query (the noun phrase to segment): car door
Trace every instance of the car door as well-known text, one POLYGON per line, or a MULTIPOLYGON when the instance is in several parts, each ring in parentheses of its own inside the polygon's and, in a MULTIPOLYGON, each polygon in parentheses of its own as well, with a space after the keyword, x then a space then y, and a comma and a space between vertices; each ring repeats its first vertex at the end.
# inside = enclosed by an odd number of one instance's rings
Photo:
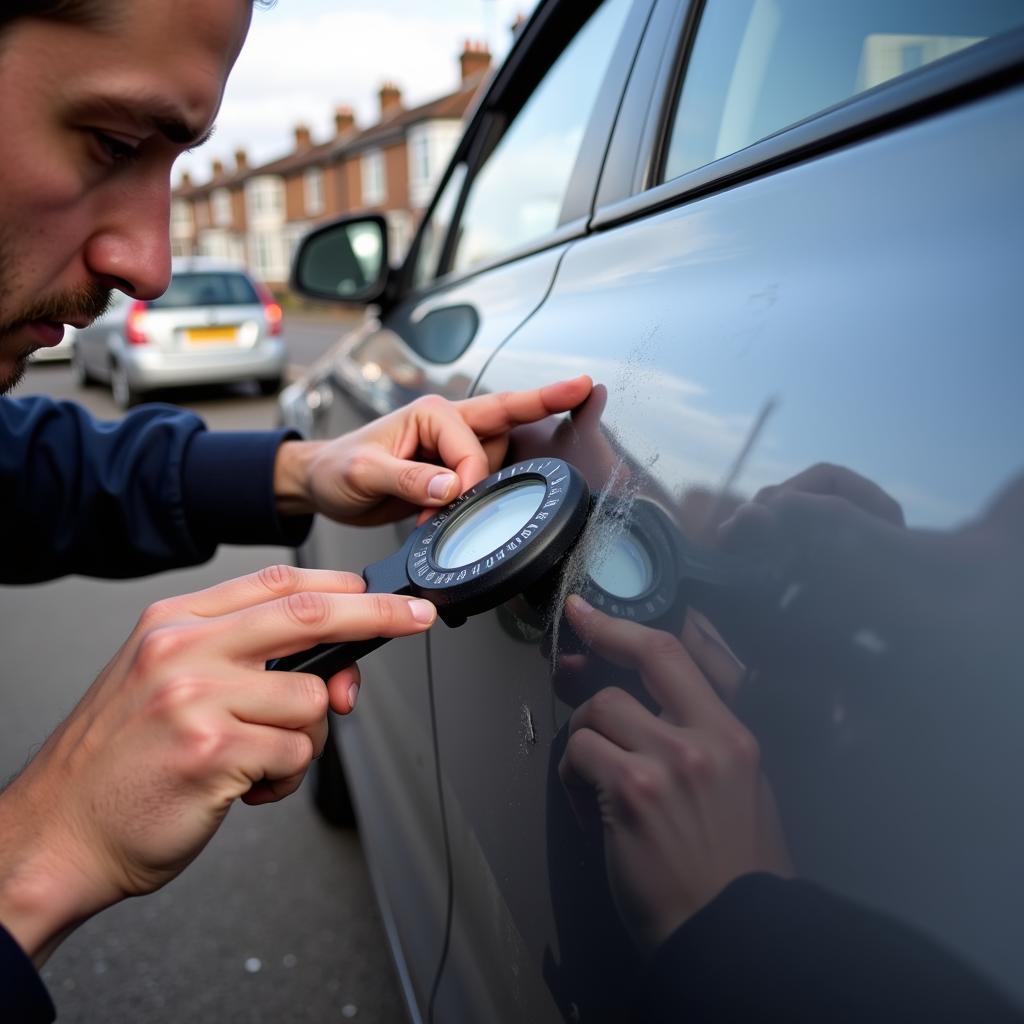
MULTIPOLYGON (((287 420, 314 437, 336 437, 427 393, 464 398, 488 360, 544 300, 568 243, 583 231, 618 102, 651 6, 650 0, 607 0, 582 4, 548 3, 535 12, 475 113, 387 301, 319 363, 300 390, 284 397, 287 420)), ((358 812, 361 834, 411 1012, 427 1016, 446 937, 448 888, 447 851, 435 775, 432 692, 424 639, 391 644, 364 660, 359 713, 332 726, 358 812)), ((320 519, 299 556, 304 564, 354 570, 391 554, 412 528, 412 522, 358 532, 320 519)))
MULTIPOLYGON (((746 0, 683 4, 658 2, 623 100, 587 236, 568 247, 545 303, 488 362, 476 390, 530 387, 579 371, 603 386, 571 430, 524 432, 508 458, 557 455, 579 465, 599 498, 656 506, 682 548, 715 549, 730 512, 765 488, 787 483, 788 509, 816 509, 793 548, 813 537, 820 545, 814 586, 792 580, 760 605, 739 587, 680 599, 705 613, 744 665, 734 710, 756 734, 797 873, 915 927, 1020 1001, 1024 918, 1018 872, 1024 841, 1018 786, 1024 675, 1010 607, 1020 608, 1024 357, 1017 300, 1022 229, 1024 13, 1018 4, 746 0), (858 531, 894 540, 884 558, 858 531), (870 514, 848 497, 861 488, 872 495, 870 514)), ((569 716, 582 697, 612 682, 649 701, 637 676, 592 663, 566 692, 569 631, 552 632, 513 604, 430 639, 436 725, 454 882, 449 948, 436 1003, 438 1020, 619 1020, 636 998, 642 967, 617 919, 606 882, 599 835, 578 828, 556 774, 569 716)), ((560 592, 584 586, 596 554, 560 592)), ((587 529, 600 539, 601 515, 587 529)))

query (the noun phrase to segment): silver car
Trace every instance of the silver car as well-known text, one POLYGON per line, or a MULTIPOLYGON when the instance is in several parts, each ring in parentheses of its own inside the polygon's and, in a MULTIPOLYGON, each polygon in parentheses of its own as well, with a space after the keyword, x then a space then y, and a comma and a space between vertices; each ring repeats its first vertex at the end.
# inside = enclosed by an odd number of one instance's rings
POLYGON ((64 324, 64 335, 60 343, 54 346, 47 346, 37 349, 32 356, 32 362, 45 362, 66 361, 72 359, 77 331, 73 325, 64 324))
POLYGON ((286 366, 286 348, 282 334, 282 312, 269 291, 237 266, 197 258, 173 262, 171 283, 162 296, 145 302, 117 292, 108 311, 87 328, 78 330, 71 363, 76 379, 82 387, 96 381, 109 383, 116 403, 123 409, 135 404, 143 393, 159 388, 255 380, 265 395, 278 392, 286 366))

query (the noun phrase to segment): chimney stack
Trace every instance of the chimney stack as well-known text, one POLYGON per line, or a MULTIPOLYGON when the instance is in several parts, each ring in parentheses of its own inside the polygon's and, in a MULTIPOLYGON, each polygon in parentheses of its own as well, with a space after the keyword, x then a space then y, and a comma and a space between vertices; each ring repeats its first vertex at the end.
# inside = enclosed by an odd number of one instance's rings
POLYGON ((402 98, 400 88, 393 82, 389 81, 382 84, 378 94, 379 98, 381 118, 383 120, 388 118, 402 109, 402 98))
POLYGON ((179 189, 190 189, 193 184, 190 173, 187 171, 182 171, 180 176, 179 185, 179 189))
POLYGON ((236 172, 245 172, 248 168, 248 163, 246 149, 237 148, 234 153, 236 172))
POLYGON ((491 62, 491 55, 485 41, 466 40, 462 53, 459 58, 462 83, 466 83, 469 79, 483 75, 489 69, 491 62))
POLYGON ((312 141, 309 127, 301 123, 294 126, 295 149, 300 152, 312 148, 312 141))
POLYGON ((224 167, 223 162, 219 159, 214 159, 212 162, 212 176, 214 180, 221 179, 224 175, 224 167))
POLYGON ((355 120, 354 113, 351 107, 347 106, 340 106, 336 109, 334 117, 336 138, 351 133, 355 128, 355 120))

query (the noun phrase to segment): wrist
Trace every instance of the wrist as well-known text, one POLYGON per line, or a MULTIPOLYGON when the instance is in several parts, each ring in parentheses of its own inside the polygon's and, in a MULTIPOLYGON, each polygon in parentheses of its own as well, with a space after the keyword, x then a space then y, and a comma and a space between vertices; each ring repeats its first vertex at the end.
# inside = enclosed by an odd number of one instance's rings
POLYGON ((89 883, 88 874, 81 864, 75 843, 66 836, 64 841, 49 835, 47 814, 24 798, 17 779, 0 797, 0 921, 37 967, 41 967, 60 944, 78 925, 117 899, 113 894, 100 895, 98 886, 89 883))
POLYGON ((312 462, 326 442, 292 440, 282 442, 278 448, 275 460, 273 485, 277 512, 281 516, 307 515, 315 512, 310 484, 312 462))

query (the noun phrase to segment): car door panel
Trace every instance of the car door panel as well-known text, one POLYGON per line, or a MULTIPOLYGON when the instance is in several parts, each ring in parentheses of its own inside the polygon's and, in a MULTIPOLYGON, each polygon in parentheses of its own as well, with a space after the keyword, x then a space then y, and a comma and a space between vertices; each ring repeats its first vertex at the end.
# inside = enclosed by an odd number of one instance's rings
MULTIPOLYGON (((530 387, 576 372, 588 372, 608 390, 601 431, 572 430, 520 443, 510 458, 542 450, 580 464, 597 491, 626 472, 673 514, 682 535, 698 539, 723 508, 822 462, 850 468, 894 495, 913 529, 951 537, 1019 477, 1024 426, 1018 292, 1024 141, 1012 128, 1024 117, 1024 90, 1017 86, 661 212, 642 213, 570 246, 547 301, 488 364, 478 390, 530 387)), ((873 706, 878 732, 865 739, 841 721, 847 710, 796 695, 745 709, 775 779, 787 834, 802 874, 918 927, 1019 997, 1024 919, 1014 875, 1024 844, 1019 809, 1008 811, 1020 765, 1013 731, 1000 724, 1024 713, 1020 686, 988 694, 960 740, 974 769, 957 777, 963 760, 946 746, 956 734, 965 695, 934 665, 934 701, 923 701, 930 647, 948 652, 937 627, 914 632, 899 702, 873 706), (816 724, 801 732, 793 704, 816 724)), ((477 958, 489 964, 488 988, 502 1020, 615 1019, 634 969, 605 893, 576 883, 600 877, 600 843, 574 837, 554 772, 571 706, 560 701, 543 641, 507 609, 434 634, 431 649, 440 758, 454 868, 454 923, 437 1006, 461 1007, 458 980, 477 958), (518 998, 526 977, 547 980, 547 1004, 530 1018, 518 998)), ((1019 679, 1019 656, 995 628, 1001 648, 970 647, 979 680, 1019 679)), ((981 618, 968 590, 957 598, 981 618)), ((878 638, 857 635, 867 650, 878 638)))

